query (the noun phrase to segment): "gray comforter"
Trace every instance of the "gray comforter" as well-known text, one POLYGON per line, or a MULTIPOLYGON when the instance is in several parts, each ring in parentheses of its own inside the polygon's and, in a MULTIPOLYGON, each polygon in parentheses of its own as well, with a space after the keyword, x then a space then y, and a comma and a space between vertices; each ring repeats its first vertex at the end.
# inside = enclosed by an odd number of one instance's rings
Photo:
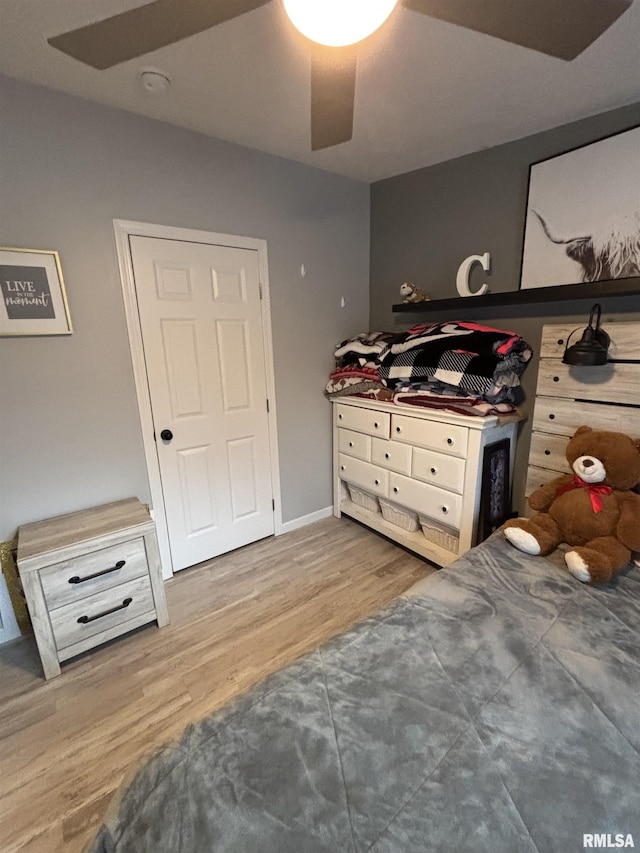
POLYGON ((214 716, 188 728, 179 742, 157 753, 118 796, 92 849, 96 853, 374 853, 564 853, 631 839, 640 848, 640 568, 629 568, 604 588, 584 587, 567 574, 559 552, 551 560, 527 557, 508 545, 500 533, 452 565, 427 579, 389 607, 274 676, 214 716))

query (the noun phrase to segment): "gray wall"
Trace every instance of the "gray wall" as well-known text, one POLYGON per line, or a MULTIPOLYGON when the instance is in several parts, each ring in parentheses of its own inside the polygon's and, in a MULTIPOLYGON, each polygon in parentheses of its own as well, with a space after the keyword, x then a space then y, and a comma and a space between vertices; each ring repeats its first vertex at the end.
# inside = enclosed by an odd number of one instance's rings
POLYGON ((330 405, 322 395, 336 342, 367 326, 369 255, 369 188, 366 184, 0 76, 0 245, 59 250, 75 333, 69 337, 0 339, 0 541, 11 537, 22 523, 132 495, 150 500, 112 227, 114 217, 267 239, 268 243, 284 521, 327 507, 331 502, 331 442, 330 405), (299 277, 302 262, 308 270, 306 278, 299 277))
MULTIPOLYGON (((431 311, 408 315, 392 313, 391 304, 400 302, 399 285, 407 279, 424 288, 434 298, 456 297, 455 276, 460 263, 470 254, 492 253, 492 271, 490 277, 477 266, 471 278, 472 291, 485 279, 494 293, 518 290, 529 164, 640 123, 640 103, 510 143, 373 184, 371 188, 371 281, 370 328, 402 329, 418 321, 457 319, 452 312, 431 311)), ((481 309, 461 308, 459 319, 477 319, 519 332, 538 351, 543 323, 568 321, 584 325, 592 300, 577 300, 549 305, 481 309)), ((528 367, 522 384, 525 397, 522 408, 529 421, 522 427, 518 450, 514 494, 517 507, 522 511, 524 484, 529 448, 530 418, 535 391, 537 358, 528 367)), ((605 320, 640 318, 640 295, 617 299, 601 299, 605 320)))

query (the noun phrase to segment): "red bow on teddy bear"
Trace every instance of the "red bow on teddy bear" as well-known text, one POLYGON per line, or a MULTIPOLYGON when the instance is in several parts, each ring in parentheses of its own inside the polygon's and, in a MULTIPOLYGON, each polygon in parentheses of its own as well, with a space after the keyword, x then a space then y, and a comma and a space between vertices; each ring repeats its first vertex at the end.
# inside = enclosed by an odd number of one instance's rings
POLYGON ((598 513, 602 510, 603 506, 601 495, 610 495, 612 490, 610 486, 588 483, 583 480, 576 474, 571 482, 561 487, 557 491, 558 496, 577 488, 583 488, 588 490, 591 503, 594 513, 598 513))

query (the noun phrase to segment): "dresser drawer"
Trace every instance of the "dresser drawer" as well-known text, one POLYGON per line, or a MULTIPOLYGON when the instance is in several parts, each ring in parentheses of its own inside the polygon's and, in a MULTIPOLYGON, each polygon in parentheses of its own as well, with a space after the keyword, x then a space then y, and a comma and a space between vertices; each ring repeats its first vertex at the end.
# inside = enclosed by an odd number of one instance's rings
MULTIPOLYGON (((534 431, 531 437, 529 464, 541 468, 547 469, 552 472, 569 473, 571 469, 566 458, 566 450, 568 439, 564 436, 553 435, 534 431)), ((552 479, 553 475, 551 473, 548 479, 552 479)))
POLYGON ((151 619, 155 618, 153 598, 149 576, 144 576, 56 609, 50 613, 51 624, 57 650, 62 650, 113 627, 127 622, 147 612, 151 612, 151 619))
POLYGON ((372 438, 371 457, 372 462, 381 466, 397 472, 409 475, 411 472, 411 456, 412 448, 408 445, 397 442, 372 438))
POLYGON ((118 545, 97 550, 83 556, 55 564, 40 570, 40 578, 48 610, 52 610, 87 597, 117 585, 147 574, 148 570, 144 540, 139 538, 118 545))
POLYGON ((391 417, 389 413, 337 404, 337 423, 339 427, 353 430, 382 438, 388 439, 390 434, 390 423, 391 417))
POLYGON ((393 414, 391 428, 391 436, 394 440, 441 451, 448 454, 460 457, 465 457, 467 452, 468 436, 468 429, 460 426, 393 414))
POLYGON ((420 448, 414 448, 413 452, 411 473, 413 477, 425 482, 462 494, 464 487, 464 476, 466 463, 464 459, 420 448))
POLYGON ((371 446, 372 438, 368 435, 350 430, 346 429, 338 429, 338 444, 340 452, 365 461, 371 461, 371 446))
POLYGON ((388 492, 389 471, 375 466, 371 464, 340 454, 339 459, 339 475, 342 480, 359 486, 377 495, 387 496, 388 492))
POLYGON ((461 520, 462 497, 451 492, 417 481, 396 473, 391 473, 389 481, 389 496, 394 502, 439 521, 450 527, 459 529, 461 520))

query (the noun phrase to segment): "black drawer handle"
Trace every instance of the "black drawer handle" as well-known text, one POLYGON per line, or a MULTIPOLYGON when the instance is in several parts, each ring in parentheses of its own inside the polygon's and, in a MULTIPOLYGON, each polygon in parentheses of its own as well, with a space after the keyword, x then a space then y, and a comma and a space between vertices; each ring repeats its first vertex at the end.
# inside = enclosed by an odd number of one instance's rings
POLYGON ((118 570, 125 566, 126 562, 125 560, 119 560, 114 566, 84 577, 76 576, 69 578, 68 583, 73 584, 79 584, 110 573, 118 570))
POLYGON ((453 443, 453 439, 451 438, 447 438, 447 445, 451 446, 453 443))
POLYGON ((394 487, 393 489, 394 493, 396 493, 397 494, 399 490, 398 491, 398 487, 394 487))
POLYGON ((390 454, 389 453, 385 453, 385 459, 389 460, 388 459, 390 458, 390 454))
POLYGON ((553 379, 553 381, 557 383, 558 382, 560 381, 560 377, 558 376, 554 376, 553 379))
POLYGON ((380 481, 377 479, 375 479, 374 482, 376 486, 380 484, 380 481))
POLYGON ((399 433, 401 433, 401 427, 397 426, 396 428, 396 432, 399 433))
POLYGON ((555 418, 555 414, 552 413, 548 415, 548 417, 550 420, 554 420, 555 418))
POLYGON ((564 339, 561 338, 557 340, 557 344, 561 346, 562 345, 564 344, 564 339))
POLYGON ((349 441, 348 445, 351 449, 353 446, 353 442, 351 441, 349 441))
POLYGON ((443 514, 447 514, 448 512, 448 508, 446 506, 442 506, 441 509, 443 514))
POLYGON ((545 449, 544 451, 544 455, 548 455, 547 456, 551 455, 551 451, 549 449, 545 449))
POLYGON ((133 599, 129 597, 123 600, 122 604, 114 607, 96 615, 91 617, 86 615, 82 616, 77 619, 77 622, 81 624, 86 624, 123 609, 127 608, 132 603, 133 599))
POLYGON ((430 471, 432 475, 435 475, 437 473, 437 469, 435 467, 431 467, 430 471))
POLYGON ((379 428, 379 424, 378 422, 374 422, 374 426, 377 430, 379 428))
POLYGON ((343 471, 345 470, 345 466, 343 465, 341 465, 341 470, 343 471))

